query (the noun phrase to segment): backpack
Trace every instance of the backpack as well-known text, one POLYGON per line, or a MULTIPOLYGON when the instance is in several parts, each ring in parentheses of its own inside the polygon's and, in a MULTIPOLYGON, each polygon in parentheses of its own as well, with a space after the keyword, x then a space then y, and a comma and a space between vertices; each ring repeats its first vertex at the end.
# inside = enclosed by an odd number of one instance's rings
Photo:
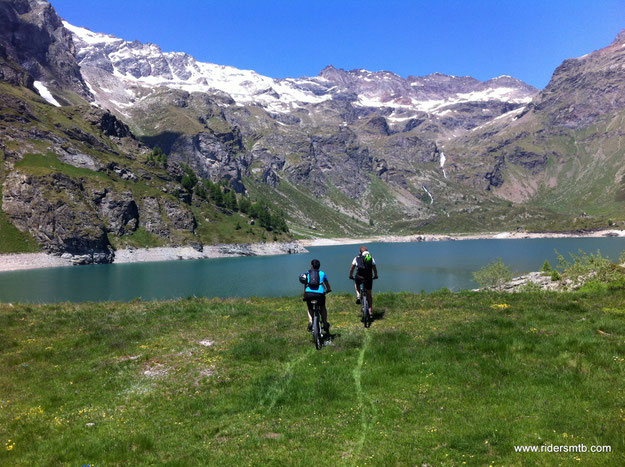
POLYGON ((357 269, 357 276, 361 277, 366 278, 372 277, 372 262, 365 263, 363 255, 359 255, 356 257, 357 269))
POLYGON ((319 288, 320 284, 320 277, 319 270, 315 269, 310 269, 308 272, 308 281, 307 286, 311 289, 315 290, 319 288))

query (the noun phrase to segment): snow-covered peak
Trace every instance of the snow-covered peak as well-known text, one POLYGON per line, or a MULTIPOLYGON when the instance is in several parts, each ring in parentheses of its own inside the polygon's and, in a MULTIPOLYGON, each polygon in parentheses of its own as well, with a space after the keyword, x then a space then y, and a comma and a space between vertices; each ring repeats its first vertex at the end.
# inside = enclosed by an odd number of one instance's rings
POLYGON ((310 89, 312 85, 318 86, 317 82, 309 82, 300 87, 298 80, 279 80, 261 75, 251 70, 241 70, 233 67, 199 62, 189 55, 181 52, 163 52, 159 46, 149 43, 145 44, 138 41, 126 41, 110 35, 98 33, 64 22, 65 27, 73 34, 78 59, 91 89, 95 92, 97 102, 107 106, 111 104, 119 110, 121 104, 132 104, 135 97, 146 95, 144 90, 137 92, 137 96, 124 92, 120 92, 121 89, 170 87, 191 92, 208 92, 221 91, 227 93, 239 104, 259 104, 275 112, 287 112, 302 104, 317 103, 329 99, 329 95, 322 96, 310 89), (111 83, 111 78, 115 78, 120 84, 111 83))
MULTIPOLYGON (((190 92, 225 92, 239 105, 258 105, 274 113, 288 113, 300 108, 336 99, 346 99, 356 106, 371 108, 389 108, 404 112, 444 112, 449 105, 470 101, 481 102, 493 100, 514 103, 528 102, 537 90, 523 87, 524 83, 509 77, 501 77, 485 82, 469 77, 457 77, 437 73, 422 77, 402 77, 388 71, 373 72, 363 69, 345 70, 328 65, 317 77, 277 79, 261 75, 251 70, 242 70, 233 67, 200 62, 190 55, 180 52, 164 52, 155 44, 130 41, 99 33, 64 22, 64 26, 72 33, 83 75, 96 98, 96 102, 120 111, 162 87, 180 89, 190 92)), ((411 115, 403 115, 396 118, 406 118, 411 115)))
POLYGON ((63 26, 67 29, 72 33, 74 37, 85 43, 92 45, 108 43, 119 43, 124 41, 113 36, 100 33, 95 33, 86 28, 76 26, 72 25, 66 21, 63 21, 63 26))

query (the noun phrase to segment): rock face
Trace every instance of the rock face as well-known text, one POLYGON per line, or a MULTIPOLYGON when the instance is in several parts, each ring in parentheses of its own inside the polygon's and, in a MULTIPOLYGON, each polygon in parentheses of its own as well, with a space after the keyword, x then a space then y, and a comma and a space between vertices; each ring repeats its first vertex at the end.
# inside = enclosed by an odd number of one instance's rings
POLYGON ((1 0, 0 5, 0 46, 2 50, 0 54, 10 57, 25 70, 36 80, 53 84, 59 88, 70 89, 86 98, 91 96, 82 77, 79 66, 76 60, 74 46, 71 34, 64 28, 61 20, 48 2, 36 0, 1 0))
POLYGON ((106 228, 90 204, 83 186, 70 178, 61 174, 54 174, 48 177, 36 177, 13 171, 4 182, 2 202, 3 209, 18 229, 29 232, 51 253, 69 253, 73 255, 89 255, 92 262, 110 262, 114 256, 106 234, 106 228))
POLYGON ((139 224, 139 213, 137 205, 130 192, 118 193, 105 190, 94 192, 93 199, 95 203, 99 208, 99 213, 102 219, 106 221, 106 230, 120 236, 135 231, 139 224))
POLYGON ((241 181, 242 175, 242 168, 240 162, 233 155, 243 149, 240 135, 234 133, 216 134, 212 132, 202 132, 192 136, 183 135, 176 139, 171 146, 170 156, 172 160, 186 163, 192 167, 200 177, 216 181, 227 179, 235 190, 240 193, 244 192, 244 187, 241 181))
POLYGON ((625 103, 625 30, 619 34, 611 45, 579 58, 565 60, 555 71, 551 80, 545 89, 539 93, 530 110, 547 115, 552 125, 575 129, 584 128, 594 123, 606 114, 624 109, 625 103))
POLYGON ((26 87, 34 91, 34 78, 29 74, 7 53, 6 46, 0 43, 0 80, 19 86, 26 87))
POLYGON ((169 237, 171 228, 175 229, 186 230, 192 232, 196 226, 196 221, 191 211, 184 207, 179 203, 166 199, 161 199, 153 197, 144 197, 140 203, 140 219, 139 223, 149 232, 161 237, 169 237))
POLYGON ((616 217, 621 210, 614 203, 622 203, 623 159, 619 145, 623 132, 620 119, 625 107, 625 32, 621 32, 611 45, 581 57, 565 60, 555 71, 549 84, 524 108, 515 109, 446 144, 445 151, 462 171, 449 171, 454 177, 479 189, 485 188, 497 196, 517 203, 537 201, 533 206, 551 210, 557 204, 559 212, 568 212, 572 218, 582 205, 585 210, 611 210, 616 217))

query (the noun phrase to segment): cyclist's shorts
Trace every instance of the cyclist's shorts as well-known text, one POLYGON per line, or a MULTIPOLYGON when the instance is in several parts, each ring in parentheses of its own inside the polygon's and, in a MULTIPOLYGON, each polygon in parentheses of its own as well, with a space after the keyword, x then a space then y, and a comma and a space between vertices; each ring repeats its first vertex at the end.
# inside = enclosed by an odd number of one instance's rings
POLYGON ((312 309, 310 301, 313 300, 317 300, 320 307, 322 308, 325 306, 326 298, 324 294, 322 294, 311 292, 305 292, 304 295, 303 301, 306 301, 308 305, 309 310, 311 310, 312 309))
POLYGON ((371 277, 356 276, 355 278, 356 286, 359 286, 361 282, 362 284, 364 281, 364 286, 366 290, 372 290, 373 280, 373 278, 371 277))

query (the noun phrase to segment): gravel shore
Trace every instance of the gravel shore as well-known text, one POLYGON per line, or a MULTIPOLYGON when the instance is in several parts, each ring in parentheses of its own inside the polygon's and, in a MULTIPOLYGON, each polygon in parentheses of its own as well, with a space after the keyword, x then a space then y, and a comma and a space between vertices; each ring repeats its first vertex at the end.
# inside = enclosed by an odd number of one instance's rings
MULTIPOLYGON (((306 248, 296 242, 283 243, 233 244, 224 244, 208 246, 204 246, 201 250, 190 247, 164 247, 144 249, 121 249, 116 251, 114 263, 122 263, 145 262, 216 258, 239 256, 258 256, 303 253, 307 252, 306 248)), ((73 266, 72 260, 44 253, 27 253, 23 254, 12 254, 0 255, 0 272, 67 266, 73 266)))
POLYGON ((54 267, 69 266, 73 265, 70 261, 57 256, 50 255, 45 253, 25 253, 21 254, 8 254, 0 255, 0 272, 33 269, 54 267))
POLYGON ((525 239, 548 238, 572 238, 595 237, 625 237, 625 230, 616 230, 605 230, 585 232, 562 232, 552 233, 548 232, 540 233, 516 232, 502 232, 471 234, 457 234, 451 235, 437 234, 402 236, 374 236, 356 239, 354 238, 322 238, 301 240, 297 242, 304 247, 357 244, 364 243, 362 244, 380 242, 391 243, 433 241, 449 241, 464 240, 487 239, 525 239))

